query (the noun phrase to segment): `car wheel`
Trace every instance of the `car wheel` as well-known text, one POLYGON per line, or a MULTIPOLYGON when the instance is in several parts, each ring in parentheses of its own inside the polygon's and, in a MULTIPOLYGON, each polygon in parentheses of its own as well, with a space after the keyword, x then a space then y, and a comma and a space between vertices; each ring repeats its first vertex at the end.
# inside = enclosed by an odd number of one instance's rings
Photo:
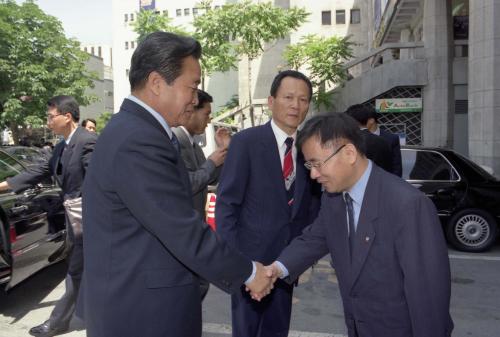
POLYGON ((488 213, 479 209, 465 209, 458 212, 451 217, 447 229, 447 236, 448 240, 453 246, 459 250, 471 252, 480 252, 489 249, 493 244, 496 238, 498 228, 495 219, 488 213))

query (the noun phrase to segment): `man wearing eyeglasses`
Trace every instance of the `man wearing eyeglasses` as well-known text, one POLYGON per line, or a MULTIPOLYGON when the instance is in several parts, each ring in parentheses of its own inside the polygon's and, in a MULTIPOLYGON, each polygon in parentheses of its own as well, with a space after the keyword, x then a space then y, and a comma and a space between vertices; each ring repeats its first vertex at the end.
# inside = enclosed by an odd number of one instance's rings
POLYGON ((322 198, 321 210, 316 220, 282 252, 275 263, 270 266, 275 276, 290 282, 320 258, 329 253, 335 270, 343 302, 344 313, 349 337, 449 337, 454 326, 449 313, 450 297, 450 269, 446 244, 436 210, 431 200, 415 188, 398 177, 381 169, 366 158, 361 145, 363 141, 355 121, 345 114, 333 114, 326 116, 317 116, 307 122, 298 138, 298 143, 304 154, 311 177, 321 183, 325 191, 322 198))
MULTIPOLYGON (((0 183, 0 190, 11 188, 14 192, 19 193, 33 186, 51 176, 55 178, 62 190, 64 200, 81 197, 81 188, 97 138, 95 133, 90 133, 84 128, 78 126, 79 116, 79 107, 77 101, 72 96, 55 96, 48 101, 47 126, 56 134, 65 138, 56 145, 48 162, 37 166, 31 166, 25 171, 9 179, 5 182, 0 183)), ((65 293, 56 304, 48 320, 30 330, 29 333, 34 336, 48 337, 67 331, 74 312, 81 281, 83 269, 83 247, 82 236, 74 235, 72 225, 67 225, 69 241, 72 246, 68 269, 65 282, 66 286, 65 293)))
MULTIPOLYGON (((289 70, 278 74, 272 83, 268 103, 273 119, 267 124, 244 130, 233 137, 221 175, 218 190, 218 196, 215 210, 218 233, 231 245, 253 260, 268 264, 275 260, 292 239, 300 234, 303 228, 309 224, 317 214, 320 190, 317 184, 318 198, 313 197, 314 182, 309 179, 302 154, 295 147, 298 126, 302 123, 308 111, 312 93, 311 81, 300 72, 289 70)), ((232 328, 234 337, 281 336, 288 336, 292 300, 293 286, 278 280, 272 293, 261 302, 256 303, 244 289, 232 295, 232 328)))

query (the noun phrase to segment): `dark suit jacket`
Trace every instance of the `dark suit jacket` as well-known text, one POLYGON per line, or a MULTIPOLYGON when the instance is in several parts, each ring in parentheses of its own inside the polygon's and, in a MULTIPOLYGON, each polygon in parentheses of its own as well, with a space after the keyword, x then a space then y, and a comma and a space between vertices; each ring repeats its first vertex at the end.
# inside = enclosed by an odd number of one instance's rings
POLYGON ((323 194, 321 211, 316 221, 285 249, 278 259, 287 267, 293 280, 324 254, 330 253, 336 273, 343 302, 349 337, 441 337, 450 336, 453 326, 449 312, 450 296, 450 270, 446 244, 436 210, 432 202, 422 193, 393 174, 389 174, 374 165, 365 193, 357 228, 352 265, 350 259, 345 204, 341 194, 323 194))
POLYGON ((389 144, 382 138, 378 136, 373 134, 366 129, 362 129, 361 132, 365 147, 365 151, 366 157, 370 159, 377 165, 387 171, 392 173, 392 155, 391 150, 389 144))
MULTIPOLYGON (((65 141, 60 141, 55 147, 49 161, 42 164, 28 167, 27 170, 11 178, 7 179, 9 186, 17 193, 18 193, 31 187, 51 176, 55 178, 62 190, 64 199, 77 197, 81 196, 81 188, 92 153, 97 137, 95 133, 88 132, 84 127, 77 127, 67 147, 65 141)), ((72 241, 74 237, 70 229, 69 234, 72 241)), ((81 244, 81 238, 77 238, 76 241, 81 244)))
POLYGON ((392 172, 399 177, 403 176, 403 165, 401 162, 401 146, 399 143, 399 136, 384 130, 380 129, 380 137, 384 138, 386 142, 388 142, 391 147, 392 157, 392 172))
POLYGON ((296 236, 316 217, 319 205, 319 199, 314 196, 315 184, 309 177, 309 172, 305 169, 303 157, 299 150, 296 164, 295 199, 292 207, 288 206, 285 186, 277 143, 271 125, 268 123, 262 126, 254 127, 240 132, 233 137, 221 175, 217 191, 217 201, 215 210, 217 230, 230 244, 252 259, 259 261, 265 264, 271 263, 289 243, 296 236))
POLYGON ((188 170, 192 193, 193 203, 195 208, 198 212, 203 220, 205 219, 205 209, 208 191, 207 185, 216 184, 221 171, 220 166, 218 169, 211 160, 207 160, 200 146, 196 142, 192 146, 185 131, 180 127, 178 128, 172 128, 172 130, 176 135, 180 144, 182 158, 187 169, 188 170))
POLYGON ((251 261, 228 247, 207 225, 202 222, 193 207, 188 175, 182 160, 166 132, 152 115, 136 103, 125 99, 118 114, 112 118, 100 136, 84 185, 83 200, 85 271, 83 279, 85 314, 88 337, 118 336, 125 337, 201 336, 201 306, 199 282, 196 273, 227 292, 237 291, 252 272, 251 261))

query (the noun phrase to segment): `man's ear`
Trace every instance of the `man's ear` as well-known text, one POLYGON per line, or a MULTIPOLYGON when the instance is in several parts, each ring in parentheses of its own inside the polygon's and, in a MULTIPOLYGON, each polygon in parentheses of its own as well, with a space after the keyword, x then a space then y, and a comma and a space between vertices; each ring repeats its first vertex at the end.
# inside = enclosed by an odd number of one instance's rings
POLYGON ((154 71, 152 71, 149 75, 146 81, 146 87, 151 91, 157 96, 159 96, 161 92, 161 87, 166 84, 165 80, 163 78, 158 72, 154 71))
POLYGON ((275 97, 271 96, 268 96, 268 106, 271 111, 272 111, 272 108, 274 103, 275 97))

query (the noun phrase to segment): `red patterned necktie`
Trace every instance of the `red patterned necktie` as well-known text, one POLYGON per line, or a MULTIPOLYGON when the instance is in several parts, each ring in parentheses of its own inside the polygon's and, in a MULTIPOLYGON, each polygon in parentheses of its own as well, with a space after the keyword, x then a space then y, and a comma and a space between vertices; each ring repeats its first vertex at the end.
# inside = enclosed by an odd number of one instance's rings
POLYGON ((285 181, 285 186, 287 191, 288 197, 288 203, 290 206, 293 202, 293 191, 294 193, 293 185, 295 177, 294 173, 294 169, 292 153, 292 148, 294 140, 292 137, 288 137, 285 141, 286 147, 284 158, 283 167, 283 177, 285 181))

